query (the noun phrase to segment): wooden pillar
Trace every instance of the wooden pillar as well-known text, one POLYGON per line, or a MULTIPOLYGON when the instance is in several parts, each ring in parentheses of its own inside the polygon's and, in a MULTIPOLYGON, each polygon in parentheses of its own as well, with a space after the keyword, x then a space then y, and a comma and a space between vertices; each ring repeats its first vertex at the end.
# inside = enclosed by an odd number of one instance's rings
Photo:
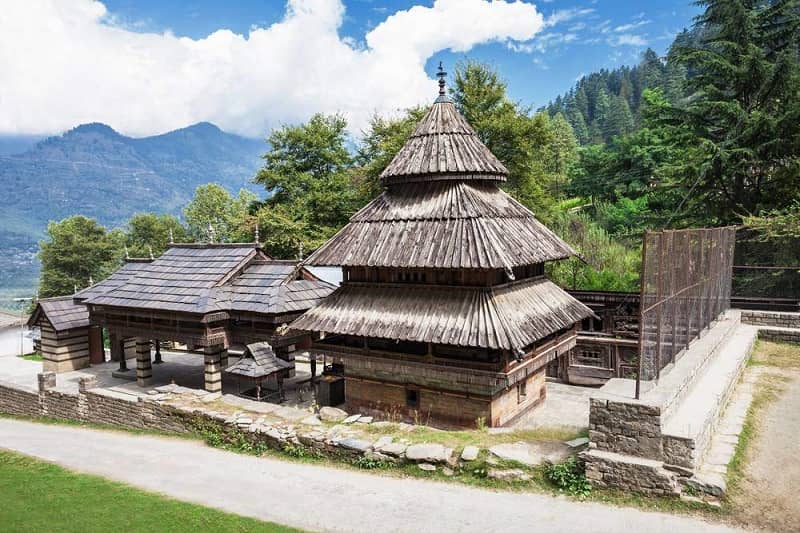
POLYGON ((136 371, 137 379, 137 384, 142 387, 148 386, 152 381, 151 350, 151 341, 148 339, 136 338, 136 355, 137 367, 136 371))
POLYGON ((125 339, 119 338, 117 343, 119 356, 119 367, 118 371, 122 372, 126 372, 129 370, 127 366, 127 353, 125 347, 125 339))
POLYGON ((163 363, 163 361, 161 355, 160 340, 157 339, 154 341, 155 345, 155 353, 154 364, 159 364, 163 363))
POLYGON ((223 346, 218 345, 216 346, 206 346, 204 349, 205 383, 205 390, 212 392, 222 392, 222 367, 221 362, 223 351, 227 357, 227 353, 223 346))
POLYGON ((124 354, 124 343, 119 335, 111 331, 108 332, 109 337, 110 349, 110 357, 111 361, 119 361, 123 358, 121 354, 124 354))

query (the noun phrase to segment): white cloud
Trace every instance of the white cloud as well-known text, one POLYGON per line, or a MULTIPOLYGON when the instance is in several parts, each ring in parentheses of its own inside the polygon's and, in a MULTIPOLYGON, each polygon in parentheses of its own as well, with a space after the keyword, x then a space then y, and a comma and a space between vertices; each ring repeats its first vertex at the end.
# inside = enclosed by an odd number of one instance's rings
POLYGON ((315 112, 343 112, 357 132, 375 111, 385 113, 433 99, 436 84, 424 72, 425 61, 443 48, 462 53, 483 42, 530 41, 545 25, 534 5, 516 0, 436 0, 431 7, 417 6, 391 15, 366 34, 362 45, 337 34, 345 13, 341 0, 288 0, 285 18, 267 27, 252 29, 247 36, 221 29, 200 40, 163 34, 134 32, 115 23, 103 4, 93 0, 14 0, 4 2, 0 25, 0 133, 35 133, 60 131, 87 121, 103 121, 125 133, 137 135, 153 134, 207 119, 230 131, 257 136, 279 123, 303 121, 315 112))
POLYGON ((553 26, 577 18, 586 16, 592 14, 595 10, 592 8, 571 8, 567 9, 555 10, 545 21, 546 26, 553 26))
POLYGON ((645 46, 649 43, 645 38, 639 35, 631 34, 622 34, 614 36, 607 41, 609 45, 614 46, 645 46))
POLYGON ((617 26, 611 31, 619 33, 622 32, 627 32, 631 30, 651 23, 651 20, 639 20, 639 21, 618 26, 617 26))

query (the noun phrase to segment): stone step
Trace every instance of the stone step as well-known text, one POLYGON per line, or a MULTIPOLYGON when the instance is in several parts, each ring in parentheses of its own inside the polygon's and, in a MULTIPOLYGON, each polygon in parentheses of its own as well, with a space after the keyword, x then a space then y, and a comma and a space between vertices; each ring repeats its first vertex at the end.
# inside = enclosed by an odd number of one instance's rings
POLYGON ((751 352, 758 335, 758 328, 751 326, 739 324, 713 357, 693 381, 691 387, 663 423, 664 447, 668 457, 667 462, 682 466, 694 468, 699 465, 706 452, 721 415, 732 394, 751 352))

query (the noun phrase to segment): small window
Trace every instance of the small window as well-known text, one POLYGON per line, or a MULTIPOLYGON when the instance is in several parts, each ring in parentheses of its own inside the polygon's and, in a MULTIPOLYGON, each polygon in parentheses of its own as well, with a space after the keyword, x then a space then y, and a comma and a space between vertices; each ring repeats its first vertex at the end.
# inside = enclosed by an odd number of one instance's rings
POLYGON ((517 384, 518 402, 519 404, 525 401, 527 397, 527 382, 522 381, 517 384))
POLYGON ((602 350, 588 349, 579 349, 577 356, 577 363, 581 365, 605 368, 606 365, 602 350))
POLYGON ((419 391, 415 389, 406 389, 406 403, 407 407, 415 409, 419 407, 419 391))

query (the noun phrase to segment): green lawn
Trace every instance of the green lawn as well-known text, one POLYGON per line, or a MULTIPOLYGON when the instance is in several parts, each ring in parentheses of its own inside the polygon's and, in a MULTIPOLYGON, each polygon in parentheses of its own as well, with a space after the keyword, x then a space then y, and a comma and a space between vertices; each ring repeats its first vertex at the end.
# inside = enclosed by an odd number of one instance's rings
POLYGON ((76 531, 86 532, 103 531, 148 532, 161 531, 287 532, 296 530, 179 501, 98 477, 74 473, 52 464, 36 460, 17 454, 0 451, 0 531, 8 532, 25 531, 37 532, 76 531))
POLYGON ((41 354, 35 352, 33 353, 26 354, 22 356, 21 356, 24 360, 39 362, 43 361, 41 354))

